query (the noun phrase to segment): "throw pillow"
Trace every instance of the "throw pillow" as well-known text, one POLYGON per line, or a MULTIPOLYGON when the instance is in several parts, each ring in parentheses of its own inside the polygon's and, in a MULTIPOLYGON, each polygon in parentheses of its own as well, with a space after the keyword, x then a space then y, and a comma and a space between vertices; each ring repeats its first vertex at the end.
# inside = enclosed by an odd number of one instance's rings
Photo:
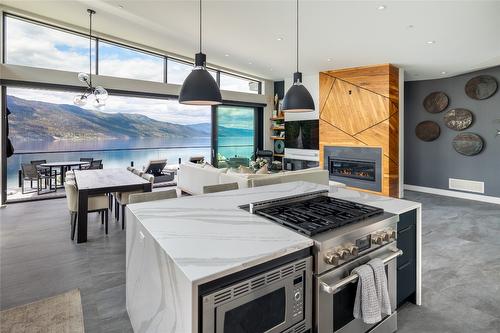
POLYGON ((253 173, 253 170, 251 168, 243 166, 240 166, 239 169, 240 173, 249 174, 253 173))
POLYGON ((268 166, 267 164, 265 165, 255 172, 257 174, 268 174, 268 166))

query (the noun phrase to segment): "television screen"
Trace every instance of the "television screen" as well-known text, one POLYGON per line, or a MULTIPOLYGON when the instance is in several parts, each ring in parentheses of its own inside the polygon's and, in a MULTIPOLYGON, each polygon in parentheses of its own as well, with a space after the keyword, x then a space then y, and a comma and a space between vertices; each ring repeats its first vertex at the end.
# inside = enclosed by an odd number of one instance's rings
POLYGON ((301 121, 291 121, 285 122, 285 148, 305 149, 318 150, 319 148, 319 120, 305 120, 301 121))

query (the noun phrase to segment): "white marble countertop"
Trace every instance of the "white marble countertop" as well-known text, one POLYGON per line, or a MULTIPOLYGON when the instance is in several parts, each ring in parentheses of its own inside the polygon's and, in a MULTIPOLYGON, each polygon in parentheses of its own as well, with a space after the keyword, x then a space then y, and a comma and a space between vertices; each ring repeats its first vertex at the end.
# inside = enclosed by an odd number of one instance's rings
MULTIPOLYGON (((282 184, 173 199, 127 205, 131 212, 175 263, 178 267, 193 284, 200 284, 230 274, 311 246, 313 242, 308 238, 259 216, 251 214, 237 206, 257 201, 299 194, 329 188, 326 186, 303 182, 295 182, 282 184)), ((332 196, 376 206, 397 214, 419 207, 418 203, 379 196, 342 188, 331 188, 332 196)))

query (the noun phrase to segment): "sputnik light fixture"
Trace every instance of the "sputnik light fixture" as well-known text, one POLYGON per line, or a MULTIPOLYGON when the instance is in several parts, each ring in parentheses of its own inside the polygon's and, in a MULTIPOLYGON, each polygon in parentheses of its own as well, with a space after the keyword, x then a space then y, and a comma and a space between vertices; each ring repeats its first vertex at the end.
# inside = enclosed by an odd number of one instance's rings
POLYGON ((195 55, 195 64, 192 71, 184 81, 179 94, 179 103, 190 105, 215 105, 222 104, 222 99, 219 87, 213 77, 206 69, 206 55, 202 51, 202 1, 200 0, 199 3, 199 44, 200 52, 195 55))
POLYGON ((293 75, 293 83, 285 95, 283 102, 283 112, 310 112, 314 111, 315 107, 313 99, 309 92, 302 83, 302 74, 299 70, 299 2, 300 1, 296 0, 296 67, 296 71, 293 75))
POLYGON ((74 97, 73 101, 75 105, 82 106, 86 105, 90 98, 94 98, 94 106, 101 107, 105 105, 105 102, 108 97, 108 93, 102 86, 98 86, 94 87, 92 83, 92 21, 92 17, 96 12, 91 9, 86 9, 89 14, 89 74, 82 72, 78 74, 78 79, 82 82, 86 83, 87 87, 83 93, 79 94, 74 97))

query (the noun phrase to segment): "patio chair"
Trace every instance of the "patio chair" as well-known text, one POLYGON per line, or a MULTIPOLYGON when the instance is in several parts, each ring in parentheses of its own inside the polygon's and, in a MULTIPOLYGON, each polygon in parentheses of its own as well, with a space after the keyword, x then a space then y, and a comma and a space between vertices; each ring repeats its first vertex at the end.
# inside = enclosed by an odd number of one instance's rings
POLYGON ((168 172, 164 171, 164 169, 167 164, 167 159, 161 159, 159 160, 150 160, 147 165, 143 168, 145 174, 149 174, 154 176, 155 178, 155 183, 157 183, 168 182, 173 180, 175 176, 173 172, 168 172))
POLYGON ((243 157, 230 157, 228 161, 228 167, 236 168, 242 165, 248 167, 250 162, 249 158, 243 157))
MULTIPOLYGON (((30 187, 33 188, 33 181, 36 181, 37 187, 36 191, 38 195, 40 195, 42 190, 42 186, 44 186, 43 189, 47 189, 47 180, 49 183, 49 190, 41 194, 43 194, 56 191, 55 187, 52 189, 52 178, 56 176, 51 174, 47 174, 43 173, 36 168, 36 166, 30 163, 30 164, 21 164, 22 170, 22 194, 34 193, 35 191, 25 192, 25 182, 30 180, 30 187)), ((55 178, 54 183, 55 185, 55 178)))
MULTIPOLYGON (((66 194, 68 208, 70 212, 71 236, 71 240, 74 240, 75 233, 78 216, 78 190, 76 184, 73 180, 67 180, 64 185, 66 194)), ((101 223, 105 224, 105 233, 108 234, 108 197, 105 195, 98 195, 94 196, 90 196, 88 199, 88 212, 97 212, 101 213, 101 223)))
POLYGON ((269 150, 257 150, 255 154, 255 158, 261 158, 266 159, 269 165, 272 163, 273 155, 273 151, 269 150))
POLYGON ((91 158, 87 158, 83 157, 85 158, 80 158, 80 162, 88 162, 89 164, 85 165, 81 165, 80 164, 79 169, 84 170, 89 169, 93 160, 95 159, 91 158))
POLYGON ((50 168, 48 167, 43 167, 40 165, 48 162, 45 160, 33 160, 29 162, 31 163, 29 164, 35 165, 36 168, 42 173, 47 174, 50 172, 50 168))
POLYGON ((97 169, 102 169, 103 167, 102 160, 94 160, 90 162, 89 170, 90 169, 92 170, 97 169))

